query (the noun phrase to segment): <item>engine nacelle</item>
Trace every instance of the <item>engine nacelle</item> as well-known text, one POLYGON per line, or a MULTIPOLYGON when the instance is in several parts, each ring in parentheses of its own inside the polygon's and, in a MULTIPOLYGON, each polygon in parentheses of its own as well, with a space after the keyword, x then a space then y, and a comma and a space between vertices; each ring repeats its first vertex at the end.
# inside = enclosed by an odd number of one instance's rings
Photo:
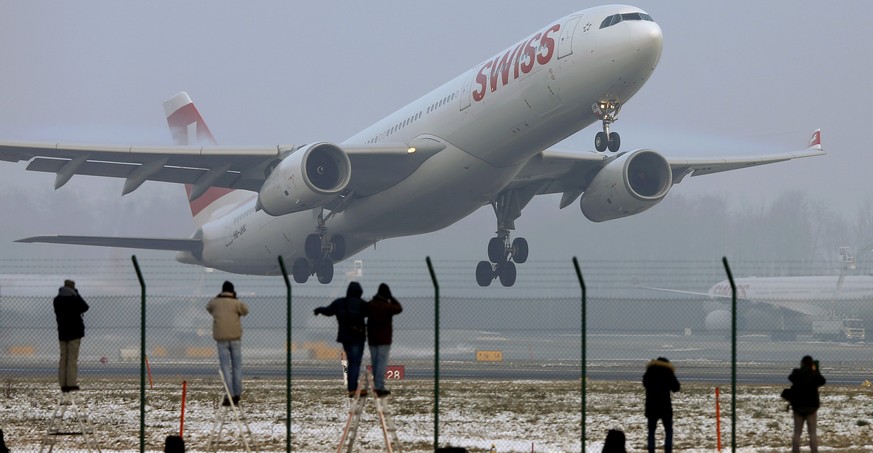
POLYGON ((706 330, 712 332, 729 332, 732 325, 732 317, 731 312, 724 310, 715 310, 706 315, 704 323, 706 330))
POLYGON ((351 163, 345 152, 337 146, 329 143, 316 143, 294 151, 279 162, 267 178, 258 194, 258 206, 271 216, 278 216, 315 208, 325 204, 345 189, 351 179, 351 163))
POLYGON ((625 154, 610 162, 595 175, 580 199, 580 206, 583 213, 590 221, 599 222, 620 218, 640 213, 652 207, 662 200, 672 186, 672 173, 670 165, 660 154, 651 150, 637 150, 625 154))

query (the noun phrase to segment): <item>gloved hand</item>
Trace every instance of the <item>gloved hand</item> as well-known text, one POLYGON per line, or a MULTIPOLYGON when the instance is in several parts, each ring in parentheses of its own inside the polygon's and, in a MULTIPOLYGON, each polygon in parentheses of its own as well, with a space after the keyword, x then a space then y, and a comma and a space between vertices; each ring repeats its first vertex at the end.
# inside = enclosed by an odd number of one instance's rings
POLYGON ((322 307, 318 307, 313 310, 314 315, 316 315, 316 316, 322 313, 322 307))

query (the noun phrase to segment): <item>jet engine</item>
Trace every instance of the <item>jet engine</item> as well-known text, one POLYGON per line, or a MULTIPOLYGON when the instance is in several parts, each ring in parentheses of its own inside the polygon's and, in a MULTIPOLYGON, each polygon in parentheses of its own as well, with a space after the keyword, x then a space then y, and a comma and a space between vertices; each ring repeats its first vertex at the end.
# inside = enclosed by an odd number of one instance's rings
POLYGON ((599 222, 630 216, 647 210, 662 200, 672 186, 672 173, 670 165, 660 154, 651 150, 638 150, 622 155, 610 162, 595 175, 580 199, 580 206, 583 213, 590 221, 599 222))
POLYGON ((337 146, 329 143, 316 143, 297 149, 278 163, 268 176, 258 193, 258 207, 264 210, 268 215, 278 216, 310 209, 321 206, 340 194, 347 186, 351 177, 351 163, 345 152, 337 146))
POLYGON ((710 332, 719 331, 730 331, 732 323, 731 318, 731 313, 726 310, 716 310, 707 314, 705 318, 705 329, 710 332))

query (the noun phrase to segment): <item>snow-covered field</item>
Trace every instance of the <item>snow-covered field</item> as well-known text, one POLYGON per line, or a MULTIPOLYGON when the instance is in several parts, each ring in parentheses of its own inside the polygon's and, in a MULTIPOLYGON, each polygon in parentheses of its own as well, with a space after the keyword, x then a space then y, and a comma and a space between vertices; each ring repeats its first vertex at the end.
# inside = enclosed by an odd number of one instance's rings
MULTIPOLYGON (((521 381, 464 381, 441 381, 439 403, 440 446, 459 446, 484 453, 494 444, 498 452, 580 452, 581 382, 521 381)), ((348 400, 340 382, 333 380, 296 380, 292 380, 292 450, 296 452, 334 452, 348 414, 348 400)), ((81 397, 89 403, 92 419, 103 450, 139 451, 139 379, 82 380, 81 397)), ((587 389, 587 451, 599 451, 608 428, 620 428, 627 434, 629 450, 644 451, 646 437, 642 387, 638 382, 589 381, 587 389)), ((0 424, 11 452, 38 451, 58 394, 52 380, 4 379, 0 388, 0 424)), ((825 451, 873 451, 871 388, 826 386, 822 389, 823 406, 819 413, 820 450, 825 451)), ((782 386, 759 386, 738 387, 736 434, 738 451, 789 451, 792 420, 779 396, 782 386)), ((390 400, 403 451, 432 451, 434 436, 434 386, 432 381, 407 380, 394 383, 390 400)), ((683 384, 683 391, 675 395, 675 448, 680 451, 704 452, 717 451, 714 387, 700 384, 683 384)), ((254 379, 246 381, 242 404, 260 451, 285 451, 285 389, 283 380, 254 379)), ((188 380, 184 432, 188 451, 206 451, 220 394, 217 379, 188 380)), ((165 436, 180 432, 181 382, 163 381, 147 391, 146 450, 161 451, 165 436)), ((383 441, 372 404, 366 408, 359 433, 359 451, 382 451, 383 441)), ((723 387, 721 395, 721 428, 723 449, 730 450, 730 390, 723 387)), ((57 451, 84 450, 80 438, 58 438, 57 451)), ((221 451, 243 451, 243 446, 225 434, 221 451)))

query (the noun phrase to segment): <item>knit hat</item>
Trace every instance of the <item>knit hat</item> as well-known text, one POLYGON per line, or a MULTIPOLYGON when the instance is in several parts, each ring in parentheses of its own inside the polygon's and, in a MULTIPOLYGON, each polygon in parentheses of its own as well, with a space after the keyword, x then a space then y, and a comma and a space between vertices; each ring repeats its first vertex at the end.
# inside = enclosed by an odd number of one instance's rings
POLYGON ((226 280, 223 284, 222 288, 222 292, 228 292, 233 293, 234 291, 234 286, 231 282, 227 281, 226 280))

